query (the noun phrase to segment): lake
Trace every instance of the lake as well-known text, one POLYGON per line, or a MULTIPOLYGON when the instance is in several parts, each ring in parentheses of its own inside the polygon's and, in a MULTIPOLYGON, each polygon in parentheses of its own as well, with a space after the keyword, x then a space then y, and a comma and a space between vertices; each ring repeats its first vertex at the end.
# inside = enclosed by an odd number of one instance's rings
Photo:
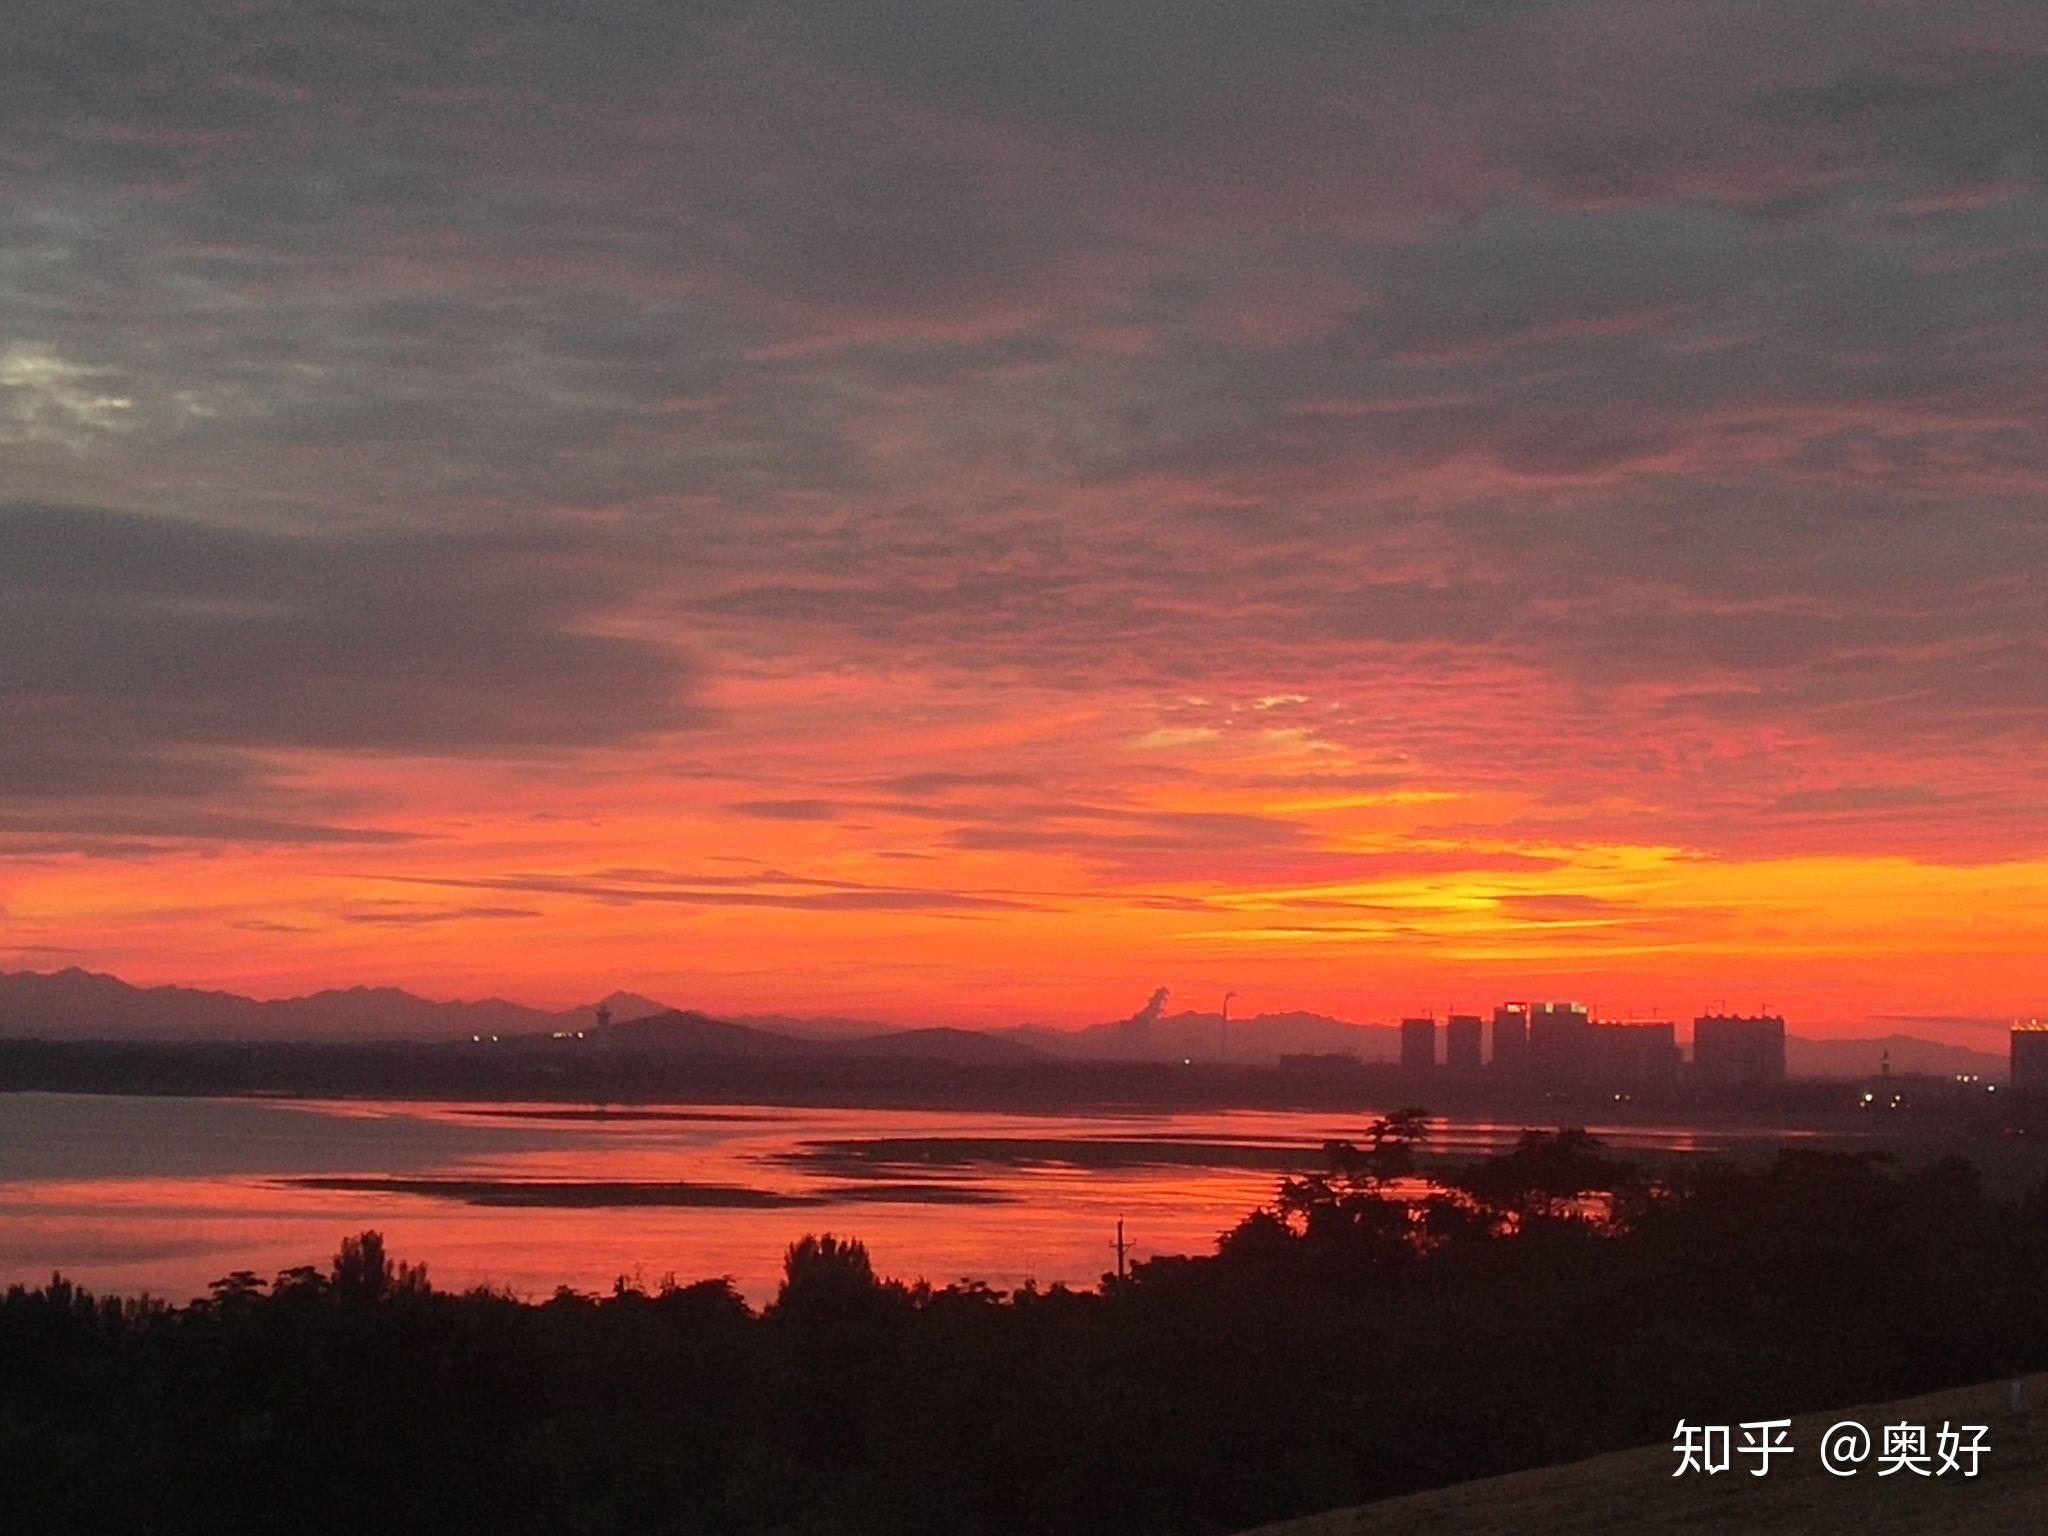
MULTIPOLYGON (((1285 1171, 1315 1167, 1326 1139, 1361 1139, 1376 1111, 1022 1114, 681 1104, 609 1109, 548 1104, 144 1097, 0 1093, 0 1283, 43 1283, 55 1269, 93 1290, 188 1299, 224 1273, 326 1263, 343 1235, 374 1226, 397 1258, 426 1262, 437 1287, 492 1285, 537 1298, 561 1286, 607 1290, 621 1274, 646 1283, 728 1276, 757 1304, 772 1298, 784 1248, 807 1231, 862 1238, 883 1274, 941 1284, 970 1277, 1006 1290, 1027 1282, 1091 1285, 1113 1264, 1117 1222, 1124 1220, 1134 1256, 1210 1251, 1217 1235, 1270 1196, 1285 1171)), ((1616 1149, 1690 1154, 1812 1138, 1787 1130, 1626 1126, 1595 1130, 1616 1149)), ((1437 1120, 1432 1147, 1481 1152, 1513 1141, 1523 1123, 1437 1120)))

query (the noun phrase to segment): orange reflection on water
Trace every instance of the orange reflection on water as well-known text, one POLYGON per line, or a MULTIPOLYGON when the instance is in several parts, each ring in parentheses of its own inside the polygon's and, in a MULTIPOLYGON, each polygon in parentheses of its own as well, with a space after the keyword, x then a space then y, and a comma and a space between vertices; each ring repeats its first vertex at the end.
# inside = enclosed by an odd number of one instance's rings
MULTIPOLYGON (((1113 1264, 1116 1223, 1123 1220, 1137 1255, 1209 1251, 1219 1233, 1271 1197, 1283 1173, 1319 1166, 1325 1140, 1360 1139, 1376 1111, 1050 1114, 658 1105, 617 1113, 557 1105, 114 1098, 9 1095, 10 1137, 0 1145, 0 1283, 39 1283, 55 1269, 96 1290, 189 1297, 234 1268, 265 1274, 330 1257, 342 1234, 375 1226, 398 1257, 425 1262, 439 1287, 489 1285, 539 1297, 562 1285, 596 1291, 623 1275, 646 1284, 727 1275, 757 1304, 772 1297, 784 1248, 804 1232, 860 1236, 884 1273, 941 1284, 969 1277, 1006 1289, 1028 1282, 1091 1285, 1113 1264), (679 1183, 710 1203, 658 1204, 679 1183)), ((1704 1151, 1768 1132, 1614 1129, 1615 1146, 1704 1151)), ((1432 1146, 1476 1153, 1509 1144, 1522 1127, 1493 1122, 1438 1122, 1432 1146)))

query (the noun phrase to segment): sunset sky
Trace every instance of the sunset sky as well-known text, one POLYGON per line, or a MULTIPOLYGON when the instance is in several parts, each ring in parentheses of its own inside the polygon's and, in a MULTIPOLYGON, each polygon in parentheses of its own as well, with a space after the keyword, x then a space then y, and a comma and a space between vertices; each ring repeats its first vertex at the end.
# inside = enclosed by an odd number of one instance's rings
POLYGON ((567 1005, 625 986, 712 1011, 845 1013, 905 1022, 1079 1024, 1129 1013, 1158 984, 1181 1006, 1374 1017, 1524 995, 1580 997, 1615 1015, 1771 1005, 1807 1034, 1897 1027, 1977 1043, 2048 1002, 2048 16, 2040 3, 1125 0, 317 3, 29 3, 0 48, 0 969, 85 968, 272 996, 358 982, 567 1005))

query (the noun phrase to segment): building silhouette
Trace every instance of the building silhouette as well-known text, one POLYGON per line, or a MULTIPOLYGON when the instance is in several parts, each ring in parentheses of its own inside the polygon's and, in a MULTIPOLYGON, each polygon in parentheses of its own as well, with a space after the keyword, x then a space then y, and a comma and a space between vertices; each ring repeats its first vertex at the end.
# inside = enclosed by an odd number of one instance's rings
POLYGON ((1528 1066, 1532 1075, 1547 1080, 1570 1081, 1584 1078, 1589 1064, 1591 1023, 1588 1008, 1583 1004, 1568 1002, 1545 1002, 1534 1005, 1529 1016, 1528 1066))
POLYGON ((1529 1039, 1529 1009, 1526 1003, 1517 1001, 1496 1005, 1492 1015, 1492 1066, 1502 1074, 1518 1075, 1525 1069, 1529 1039))
POLYGON ((1448 1018, 1445 1028, 1445 1066, 1448 1070, 1474 1076, 1481 1070, 1483 1062, 1483 1020, 1478 1014, 1453 1014, 1448 1018))
POLYGON ((1672 1081, 1678 1076, 1682 1059, 1676 1039, 1675 1023, 1667 1020, 1595 1023, 1585 1037, 1587 1076, 1603 1084, 1622 1085, 1672 1081))
POLYGON ((1403 1068, 1414 1070, 1433 1069, 1436 1064, 1436 1020, 1432 1017, 1409 1017, 1401 1020, 1400 1051, 1400 1063, 1403 1068))
POLYGON ((2013 1091, 2027 1094, 2048 1095, 2048 1024, 2036 1019, 2013 1025, 2010 1038, 2010 1085, 2013 1091))
POLYGON ((1785 1020, 1781 1015, 1740 1016, 1715 1014, 1694 1019, 1692 1077, 1702 1083, 1782 1083, 1786 1077, 1785 1020))

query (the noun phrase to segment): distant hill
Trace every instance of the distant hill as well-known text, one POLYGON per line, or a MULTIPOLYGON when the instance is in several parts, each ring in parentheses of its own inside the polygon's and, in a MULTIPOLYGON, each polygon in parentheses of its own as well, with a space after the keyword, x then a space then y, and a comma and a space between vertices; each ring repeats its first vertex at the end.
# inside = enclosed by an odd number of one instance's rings
POLYGON ((671 1011, 671 1005, 629 991, 615 991, 598 1002, 582 1008, 567 1010, 570 1019, 593 1021, 599 1008, 608 1009, 614 1021, 629 1021, 671 1011))
POLYGON ((1887 1051, 1893 1073, 1949 1075, 1972 1073, 1982 1076, 2003 1078, 2008 1068, 2007 1056, 1898 1034, 1866 1039, 1821 1039, 1787 1036, 1787 1071, 1792 1077, 1869 1077, 1878 1075, 1887 1051))
POLYGON ((946 1061, 969 1066, 1015 1065, 1044 1058, 1025 1044, 974 1031, 945 1027, 891 1031, 852 1039, 804 1037, 761 1028, 752 1024, 711 1018, 696 1011, 672 1011, 612 1025, 594 1036, 602 1047, 669 1055, 695 1055, 757 1059, 846 1058, 946 1061))
POLYGON ((75 1039, 402 1041, 461 1040, 480 1033, 510 1040, 584 1030, 605 1047, 668 1054, 774 1059, 842 1055, 948 1060, 971 1065, 1001 1065, 1037 1059, 1041 1054, 1026 1044, 968 1030, 940 1028, 895 1031, 871 1020, 806 1019, 727 1020, 673 1008, 639 994, 620 991, 587 1006, 555 1012, 499 1000, 434 1002, 395 988, 350 988, 279 1000, 258 1000, 227 992, 178 987, 135 987, 112 976, 72 968, 55 973, 0 973, 0 1036, 75 1039), (595 1029, 598 1008, 609 1008, 612 1022, 600 1033, 595 1029))
POLYGON ((668 1010, 654 1015, 613 1023, 589 1036, 600 1048, 679 1056, 690 1055, 763 1059, 782 1059, 818 1055, 823 1048, 818 1043, 715 1018, 691 1010, 668 1010))
MULTIPOLYGON (((1398 1055, 1398 1029, 1305 1012, 1260 1014, 1225 1022, 1217 1012, 1162 1013, 1155 1000, 1131 1018, 1068 1031, 1030 1024, 987 1030, 946 1028, 896 1029, 869 1019, 773 1015, 715 1018, 624 990, 587 1006, 555 1012, 499 999, 432 1001, 392 987, 352 987, 273 1001, 180 986, 137 987, 109 975, 72 968, 53 973, 0 972, 0 1038, 432 1042, 486 1034, 512 1038, 594 1028, 598 1007, 610 1009, 609 1045, 661 1052, 766 1058, 842 1055, 934 1059, 969 1065, 1013 1065, 1037 1059, 1272 1063, 1281 1055, 1341 1053, 1369 1062, 1393 1061, 1398 1055)), ((2005 1055, 1898 1034, 1856 1039, 1787 1037, 1788 1072, 1795 1077, 1858 1078, 1876 1075, 1888 1051, 1893 1073, 2004 1077, 2005 1055)))
POLYGON ((889 1032, 844 1043, 842 1051, 868 1058, 892 1058, 948 1061, 962 1065, 983 1066, 1019 1065, 1045 1060, 1045 1053, 1024 1041, 983 1031, 942 1027, 889 1032))
POLYGON ((562 1016, 498 999, 434 1002, 397 989, 361 987, 322 991, 303 997, 263 1001, 230 993, 172 986, 139 988, 108 975, 73 968, 54 973, 0 973, 0 1036, 64 1039, 174 1039, 427 1041, 461 1038, 471 1034, 542 1032, 562 1026, 562 1016))
POLYGON ((839 1016, 795 1016, 780 1014, 737 1014, 732 1016, 735 1022, 776 1033, 820 1040, 861 1040, 901 1032, 897 1026, 876 1020, 839 1016))

